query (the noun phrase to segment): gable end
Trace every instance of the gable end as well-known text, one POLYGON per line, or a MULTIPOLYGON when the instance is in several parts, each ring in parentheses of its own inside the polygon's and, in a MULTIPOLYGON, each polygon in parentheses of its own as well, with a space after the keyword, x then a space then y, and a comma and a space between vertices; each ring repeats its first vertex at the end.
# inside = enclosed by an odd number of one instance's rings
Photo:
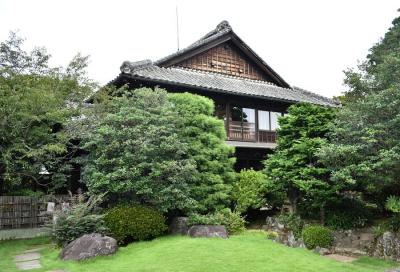
POLYGON ((273 79, 269 77, 251 60, 245 55, 231 42, 227 41, 209 49, 204 52, 200 53, 173 65, 173 66, 194 69, 203 71, 212 72, 234 76, 258 80, 267 81, 274 83, 273 79))

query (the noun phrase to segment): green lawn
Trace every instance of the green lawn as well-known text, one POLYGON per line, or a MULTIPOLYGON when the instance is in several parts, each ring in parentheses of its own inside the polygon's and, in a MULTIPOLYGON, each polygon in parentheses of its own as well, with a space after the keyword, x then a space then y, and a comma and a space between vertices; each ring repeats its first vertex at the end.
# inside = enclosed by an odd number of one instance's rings
POLYGON ((212 239, 192 239, 187 237, 167 236, 152 241, 133 243, 126 247, 120 248, 117 254, 113 256, 99 257, 95 259, 78 263, 69 261, 65 262, 59 260, 57 256, 59 251, 54 249, 45 238, 29 240, 9 241, 0 243, 0 271, 12 272, 17 271, 14 265, 12 256, 25 250, 40 245, 46 245, 45 249, 41 252, 43 256, 41 260, 44 269, 31 271, 46 271, 52 269, 65 269, 69 272, 88 271, 120 272, 149 271, 170 271, 176 272, 183 271, 187 272, 202 271, 225 271, 229 272, 240 271, 254 272, 259 271, 321 272, 326 271, 333 272, 358 271, 362 272, 377 271, 382 271, 397 264, 369 258, 363 258, 351 264, 345 264, 318 255, 308 250, 297 248, 289 248, 266 239, 265 234, 257 233, 247 233, 239 236, 233 236, 226 240, 216 238, 212 239))

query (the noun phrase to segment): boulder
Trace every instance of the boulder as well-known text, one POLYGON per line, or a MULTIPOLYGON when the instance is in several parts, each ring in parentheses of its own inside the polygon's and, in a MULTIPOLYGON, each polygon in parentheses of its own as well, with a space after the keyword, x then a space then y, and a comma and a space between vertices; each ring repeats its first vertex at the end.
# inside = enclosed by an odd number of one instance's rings
POLYGON ((194 225, 189 229, 188 233, 190 237, 213 237, 224 238, 224 239, 228 238, 228 234, 226 229, 225 226, 219 225, 194 225))
POLYGON ((314 252, 320 255, 327 255, 332 253, 330 249, 329 251, 329 249, 317 246, 314 250, 314 252))
POLYGON ((400 237, 396 234, 392 232, 385 232, 382 236, 377 239, 375 246, 373 250, 372 255, 376 257, 387 259, 395 261, 400 261, 400 237))
POLYGON ((170 234, 174 234, 187 235, 189 229, 188 222, 188 218, 186 217, 174 217, 171 222, 170 226, 169 227, 169 232, 170 234))
POLYGON ((81 260, 88 259, 93 257, 105 255, 109 255, 115 253, 118 248, 117 242, 114 238, 102 235, 97 233, 87 234, 80 237, 73 241, 63 248, 59 255, 62 260, 81 260))

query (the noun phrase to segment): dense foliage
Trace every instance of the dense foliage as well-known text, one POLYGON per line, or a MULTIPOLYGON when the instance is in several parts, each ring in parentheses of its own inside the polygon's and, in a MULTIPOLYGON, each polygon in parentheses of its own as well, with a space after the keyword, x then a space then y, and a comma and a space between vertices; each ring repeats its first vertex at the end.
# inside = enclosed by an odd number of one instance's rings
POLYGON ((327 208, 328 212, 325 221, 326 225, 332 229, 342 229, 346 230, 365 227, 368 224, 374 219, 375 213, 374 215, 375 210, 374 207, 368 205, 362 201, 352 198, 344 197, 336 202, 330 204, 327 208))
POLYGON ((83 174, 84 180, 91 194, 96 194, 100 192, 109 192, 111 197, 121 198, 126 197, 139 203, 143 203, 158 207, 161 211, 167 211, 172 209, 189 210, 196 206, 196 202, 192 195, 192 188, 197 180, 195 178, 197 174, 195 162, 188 154, 188 147, 178 134, 182 123, 182 119, 168 98, 167 92, 162 90, 139 89, 129 96, 115 97, 111 99, 110 104, 106 108, 102 103, 95 106, 104 107, 106 111, 101 118, 93 119, 93 128, 84 139, 84 147, 89 153, 83 174))
POLYGON ((232 211, 228 209, 224 209, 217 212, 204 215, 196 214, 191 214, 189 217, 189 224, 192 225, 198 224, 203 225, 224 225, 226 228, 229 234, 238 234, 244 231, 246 222, 243 217, 241 217, 240 213, 236 212, 232 212, 232 211))
POLYGON ((196 201, 196 211, 205 213, 214 211, 225 208, 229 205, 230 195, 235 177, 235 173, 233 167, 235 160, 233 156, 233 147, 229 146, 225 143, 226 135, 225 129, 223 121, 214 116, 214 104, 212 100, 208 98, 188 93, 178 93, 174 94, 169 94, 168 98, 174 104, 174 108, 181 118, 181 127, 177 130, 180 140, 186 143, 188 148, 188 156, 195 161, 197 172, 192 173, 195 183, 192 187, 192 191, 191 195, 196 201))
POLYGON ((304 225, 304 221, 301 219, 299 215, 295 214, 282 214, 277 218, 279 223, 283 225, 288 229, 294 233, 292 234, 296 237, 294 238, 300 238, 301 236, 304 225))
POLYGON ((96 209, 98 209, 98 205, 102 200, 102 195, 90 197, 87 201, 83 201, 74 205, 65 211, 56 211, 55 216, 55 220, 52 225, 52 234, 54 239, 58 246, 63 246, 85 234, 96 233, 106 234, 108 230, 103 219, 104 215, 100 214, 96 209))
POLYGON ((234 162, 233 149, 224 142, 226 136, 223 122, 213 116, 214 106, 211 99, 187 93, 169 94, 165 90, 138 89, 130 91, 118 89, 95 105, 90 121, 90 132, 86 134, 83 148, 89 152, 83 175, 85 181, 91 193, 109 191, 111 197, 129 198, 141 203, 145 203, 158 207, 164 212, 172 211, 208 213, 222 209, 229 205, 232 184, 236 176, 233 167, 234 162))
POLYGON ((292 214, 297 212, 298 202, 305 198, 312 199, 311 204, 323 209, 330 198, 334 198, 338 189, 329 179, 329 172, 324 165, 320 163, 316 155, 319 148, 326 144, 326 137, 331 128, 331 123, 335 115, 335 109, 308 104, 296 104, 288 108, 288 115, 279 119, 280 128, 278 131, 278 146, 276 150, 265 162, 265 167, 264 172, 267 178, 267 188, 269 192, 283 192, 290 202, 292 214))
POLYGON ((264 203, 265 186, 265 181, 266 177, 262 172, 251 169, 243 169, 237 174, 238 176, 234 184, 232 193, 232 197, 235 204, 235 211, 242 213, 246 212, 250 208, 257 208, 261 207, 264 203))
POLYGON ((400 18, 395 18, 392 26, 381 41, 372 47, 366 61, 356 70, 347 71, 346 83, 350 87, 344 99, 345 103, 343 108, 338 115, 331 136, 331 143, 320 151, 320 159, 332 173, 331 181, 346 187, 350 190, 360 192, 364 200, 374 202, 383 209, 386 199, 390 195, 400 195, 400 96, 400 44, 399 40, 400 34, 400 18))
POLYGON ((313 249, 317 247, 326 248, 330 248, 328 247, 332 246, 333 240, 333 234, 331 230, 323 226, 317 225, 312 225, 314 226, 309 226, 304 228, 302 232, 302 236, 304 243, 308 249, 313 249))
POLYGON ((111 234, 120 244, 125 244, 131 241, 138 241, 151 239, 162 235, 167 229, 164 216, 158 211, 152 208, 138 205, 129 205, 125 204, 109 209, 106 213, 104 219, 111 234))
POLYGON ((30 188, 38 188, 51 192, 66 186, 71 167, 70 160, 76 150, 72 137, 65 128, 67 123, 81 114, 81 105, 84 99, 93 88, 94 84, 85 78, 85 69, 87 65, 87 58, 77 55, 66 68, 51 68, 48 63, 50 56, 44 48, 36 48, 30 52, 26 52, 22 48, 24 40, 18 37, 15 33, 11 33, 8 40, 0 43, 0 175, 0 194, 21 192, 30 188))

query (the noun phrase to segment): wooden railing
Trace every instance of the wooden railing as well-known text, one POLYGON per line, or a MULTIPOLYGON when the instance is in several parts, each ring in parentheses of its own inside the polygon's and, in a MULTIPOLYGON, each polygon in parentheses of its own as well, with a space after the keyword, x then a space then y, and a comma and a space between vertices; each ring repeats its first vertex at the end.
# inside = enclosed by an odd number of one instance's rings
POLYGON ((256 131, 255 123, 243 123, 236 121, 230 121, 229 124, 228 131, 229 135, 228 139, 235 141, 243 141, 250 142, 248 141, 267 143, 276 143, 276 132, 274 131, 259 130, 257 134, 256 131))
POLYGON ((229 124, 229 139, 231 140, 244 141, 256 141, 255 132, 255 124, 253 123, 243 123, 236 121, 231 121, 229 124))
POLYGON ((258 142, 271 143, 275 143, 276 141, 277 135, 275 131, 271 131, 259 130, 258 133, 258 142))

